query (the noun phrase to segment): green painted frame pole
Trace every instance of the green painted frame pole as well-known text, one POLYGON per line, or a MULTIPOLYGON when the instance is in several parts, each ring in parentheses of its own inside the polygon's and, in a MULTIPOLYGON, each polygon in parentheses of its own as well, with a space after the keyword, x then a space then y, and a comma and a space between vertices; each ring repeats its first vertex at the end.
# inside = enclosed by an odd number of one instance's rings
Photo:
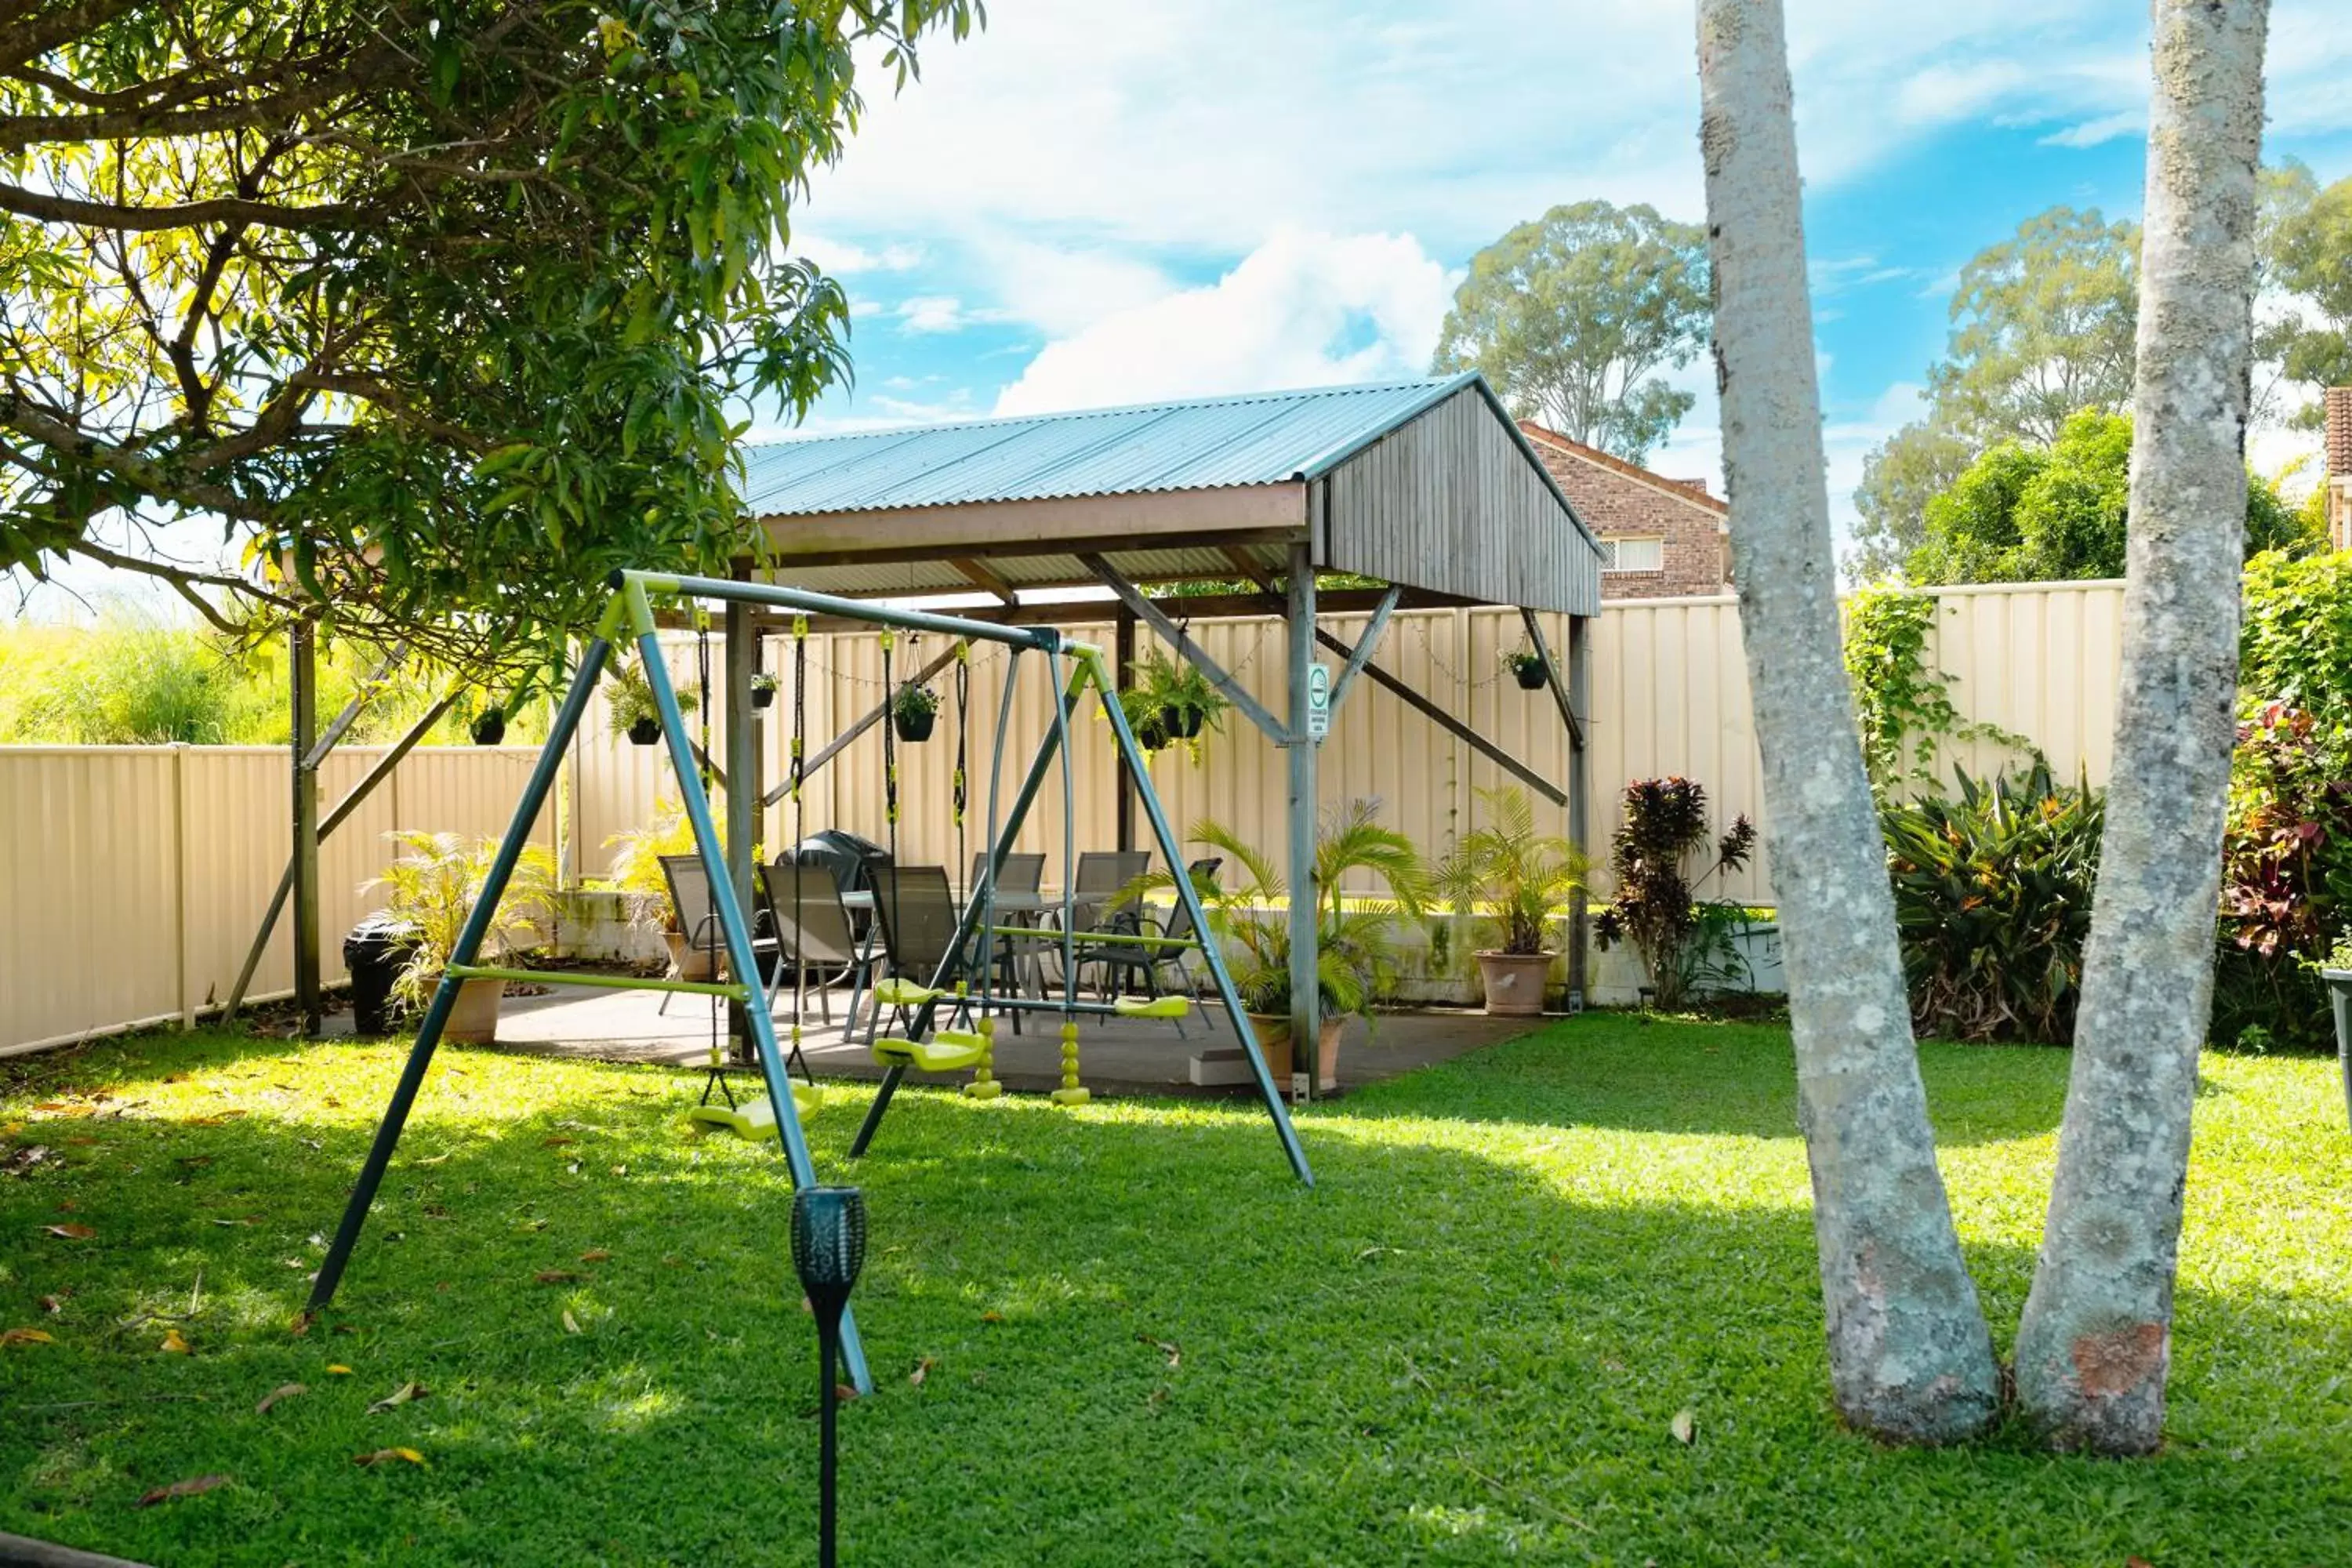
MULTIPOLYGON (((1187 871, 1181 846, 1148 773, 1139 770, 1138 798, 1168 866, 1177 899, 1202 937, 1200 951, 1249 1064, 1286 1153, 1298 1180, 1311 1187, 1315 1180, 1284 1100, 1271 1075, 1249 1017, 1242 1004, 1206 911, 1187 871)), ((1082 644, 1076 646, 1078 668, 1094 680, 1102 698, 1106 716, 1123 755, 1140 765, 1141 753, 1097 649, 1082 644)))
MULTIPOLYGON (((645 675, 661 721, 680 793, 727 947, 730 968, 739 984, 755 984, 758 971, 748 920, 726 870, 725 850, 713 826, 707 795, 701 787, 689 736, 659 647, 656 626, 646 593, 649 584, 667 589, 667 583, 643 574, 624 574, 622 588, 645 675)), ((763 1005, 744 1009, 783 1152, 796 1190, 818 1184, 774 1030, 773 1018, 763 1005)), ((861 1394, 871 1394, 873 1384, 855 1321, 845 1310, 841 1331, 843 1357, 853 1382, 861 1394)), ((758 586, 713 579, 685 579, 699 586, 680 590, 719 596, 758 586)))
MULTIPOLYGON (((609 641, 602 634, 590 642, 480 890, 451 952, 451 966, 470 965, 480 951, 508 883, 562 765, 565 747, 578 725, 609 652, 609 641)), ((331 1302, 398 1141, 464 980, 446 971, 436 990, 328 1252, 314 1282, 308 1307, 315 1312, 331 1302)))

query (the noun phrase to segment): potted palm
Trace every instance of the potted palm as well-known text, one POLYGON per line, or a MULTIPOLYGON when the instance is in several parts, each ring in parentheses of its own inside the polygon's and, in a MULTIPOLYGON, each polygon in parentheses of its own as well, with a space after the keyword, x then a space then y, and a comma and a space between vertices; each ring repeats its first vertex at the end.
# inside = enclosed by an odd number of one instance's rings
POLYGON ((917 743, 928 741, 932 734, 939 701, 938 695, 928 687, 911 679, 901 683, 891 698, 890 715, 894 730, 901 742, 917 743))
MULTIPOLYGON (((674 976, 692 982, 716 979, 715 955, 709 944, 690 943, 672 899, 661 862, 664 856, 685 856, 698 853, 692 826, 680 802, 667 798, 657 801, 652 824, 613 835, 604 841, 604 847, 618 850, 611 864, 607 885, 623 895, 632 925, 658 931, 668 949, 674 976)), ((712 812, 715 831, 724 842, 724 814, 715 806, 712 812)))
MULTIPOLYGON (((1400 968, 1393 921, 1400 915, 1418 917, 1428 891, 1428 870, 1408 837, 1376 822, 1377 802, 1358 799, 1327 816, 1318 833, 1315 881, 1320 896, 1317 917, 1319 1020, 1317 1044, 1318 1091, 1335 1089, 1342 1032, 1349 1017, 1365 1014, 1376 997, 1392 984, 1400 968), (1345 879, 1366 872, 1387 890, 1385 898, 1348 900, 1340 892, 1345 879)), ((1202 891, 1212 930, 1237 957, 1232 977, 1277 1083, 1287 1082, 1297 1067, 1291 1034, 1290 944, 1286 881, 1268 856, 1213 819, 1197 824, 1192 837, 1239 864, 1244 875, 1228 885, 1202 891)))
POLYGON ((1542 1010, 1546 977, 1557 954, 1547 946, 1552 922, 1583 895, 1588 867, 1584 856, 1564 837, 1538 831, 1533 805, 1522 789, 1509 786, 1476 792, 1487 806, 1491 822, 1465 837, 1437 870, 1436 884, 1459 912, 1476 916, 1495 944, 1476 951, 1487 1013, 1497 1016, 1538 1016, 1542 1010))
MULTIPOLYGON (((386 836, 400 851, 383 875, 362 889, 383 891, 386 915, 401 931, 406 955, 393 994, 412 1009, 426 1002, 450 962, 464 925, 477 903, 499 846, 496 840, 404 829, 386 836)), ((544 846, 525 847, 509 877, 487 932, 486 943, 501 958, 509 956, 552 916, 556 865, 544 846)), ((445 1037, 456 1043, 484 1044, 495 1039, 503 981, 473 979, 464 982, 444 1030, 445 1037)))

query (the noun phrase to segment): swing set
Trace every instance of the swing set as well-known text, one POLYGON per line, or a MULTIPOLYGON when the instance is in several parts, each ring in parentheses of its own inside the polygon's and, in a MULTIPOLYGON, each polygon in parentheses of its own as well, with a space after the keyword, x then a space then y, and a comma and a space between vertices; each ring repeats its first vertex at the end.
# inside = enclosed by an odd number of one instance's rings
MULTIPOLYGON (((464 982, 475 978, 679 993, 724 998, 741 1005, 766 1093, 761 1124, 772 1120, 796 1191, 817 1181, 800 1119, 820 1102, 807 1086, 794 1085, 759 974, 751 921, 735 889, 713 821, 702 766, 659 650, 652 598, 746 604, 793 614, 794 716, 788 785, 799 842, 804 761, 805 643, 813 614, 882 627, 885 690, 897 632, 935 634, 959 640, 959 725, 967 699, 970 645, 992 642, 1009 651, 990 775, 987 856, 929 979, 896 974, 875 984, 875 1000, 907 1018, 903 1037, 877 1035, 870 1048, 887 1070, 850 1152, 865 1153, 908 1070, 974 1072, 963 1093, 985 1100, 1003 1091, 991 1071, 996 1014, 1034 1009, 1061 1013, 1063 1085, 1050 1098, 1066 1106, 1087 1101, 1076 1074, 1079 1016, 1179 1017, 1189 997, 1080 999, 1072 876, 1064 876, 1060 996, 1037 998, 996 994, 991 984, 1001 942, 1040 942, 1038 929, 998 923, 994 885, 1029 811, 1060 759, 1066 868, 1075 865, 1070 721, 1089 687, 1097 694, 1161 853, 1171 868, 1185 864, 1099 648, 1045 627, 1020 627, 897 608, 770 584, 625 570, 613 574, 614 596, 583 654, 426 1012, 309 1298, 312 1312, 331 1304, 464 982), (589 701, 624 630, 635 639, 705 876, 729 979, 693 981, 504 969, 477 963, 489 924, 589 701), (1014 686, 1024 654, 1043 657, 1055 697, 1052 720, 1007 809, 999 816, 999 787, 1014 686), (943 1005, 950 1026, 933 1028, 943 1005)), ((1196 945, 1244 1054, 1282 1147, 1298 1180, 1312 1185, 1312 1173, 1215 941, 1196 945)), ((870 1393, 872 1383, 855 1321, 845 1314, 841 1333, 845 1363, 857 1389, 870 1393)), ((894 866, 899 806, 896 748, 885 723, 886 811, 894 866)), ((1172 889, 1196 933, 1212 930, 1191 879, 1176 874, 1172 889)), ((806 966, 793 952, 794 1003, 789 1052, 799 1052, 806 966)), ((1086 944, 1182 944, 1167 937, 1087 931, 1086 944)), ((955 785, 960 856, 967 785, 961 729, 955 785)), ((793 898, 795 937, 803 912, 797 876, 793 898)), ((900 897, 896 876, 876 906, 900 897)))

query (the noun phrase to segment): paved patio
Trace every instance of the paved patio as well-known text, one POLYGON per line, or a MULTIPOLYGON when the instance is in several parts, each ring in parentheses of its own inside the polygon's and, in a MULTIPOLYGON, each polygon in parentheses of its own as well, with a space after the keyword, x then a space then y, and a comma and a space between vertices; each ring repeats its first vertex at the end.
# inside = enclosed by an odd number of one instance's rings
MULTIPOLYGON (((517 1050, 609 1060, 700 1067, 707 1059, 716 1004, 704 997, 675 994, 664 1015, 659 994, 559 988, 542 996, 508 996, 501 1011, 499 1045, 517 1050)), ((1196 1011, 1181 1038, 1169 1022, 1081 1017, 1081 1079, 1099 1094, 1227 1094, 1243 1089, 1196 1087, 1190 1066, 1195 1054, 1237 1046, 1218 1007, 1196 1011)), ((1339 1079, 1343 1090, 1448 1059, 1540 1026, 1541 1020, 1492 1018, 1465 1009, 1383 1015, 1370 1033, 1362 1020, 1350 1022, 1341 1047, 1339 1079)), ((1014 1091, 1047 1090, 1059 1083, 1058 1015, 1030 1014, 1018 1036, 1000 1023, 995 1073, 1014 1091)), ((803 1036, 804 1052, 818 1078, 878 1080, 884 1074, 862 1042, 843 1044, 840 1026, 848 997, 844 990, 833 994, 834 1025, 823 1025, 813 1003, 803 1036)), ((961 1083, 968 1075, 908 1075, 911 1082, 961 1083)))

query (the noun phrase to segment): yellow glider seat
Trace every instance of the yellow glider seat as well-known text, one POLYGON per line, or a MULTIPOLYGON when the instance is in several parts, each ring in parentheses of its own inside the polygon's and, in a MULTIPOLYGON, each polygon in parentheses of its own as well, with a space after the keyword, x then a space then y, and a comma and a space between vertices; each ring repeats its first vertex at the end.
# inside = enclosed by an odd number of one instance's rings
POLYGON ((894 976, 876 983, 871 994, 881 1005, 898 1007, 918 1007, 926 1003, 947 999, 953 995, 952 992, 925 985, 912 980, 894 976))
POLYGON ((900 1067, 926 1072, 945 1073, 965 1070, 978 1064, 987 1050, 989 1042, 977 1033, 956 1030, 940 1030, 929 1040, 911 1040, 891 1037, 877 1037, 871 1046, 872 1058, 885 1067, 900 1067))
MULTIPOLYGON (((747 1096, 731 1108, 721 1102, 706 1103, 694 1108, 688 1115, 693 1122, 727 1129, 748 1140, 773 1137, 777 1126, 772 1106, 764 1091, 747 1096)), ((791 1089, 797 1115, 805 1121, 824 1106, 824 1095, 816 1086, 793 1082, 791 1089)))
POLYGON ((1113 1003, 1115 1016, 1121 1017, 1154 1019, 1182 1018, 1191 1016, 1192 1001, 1181 994, 1167 994, 1156 997, 1120 995, 1113 1003))

